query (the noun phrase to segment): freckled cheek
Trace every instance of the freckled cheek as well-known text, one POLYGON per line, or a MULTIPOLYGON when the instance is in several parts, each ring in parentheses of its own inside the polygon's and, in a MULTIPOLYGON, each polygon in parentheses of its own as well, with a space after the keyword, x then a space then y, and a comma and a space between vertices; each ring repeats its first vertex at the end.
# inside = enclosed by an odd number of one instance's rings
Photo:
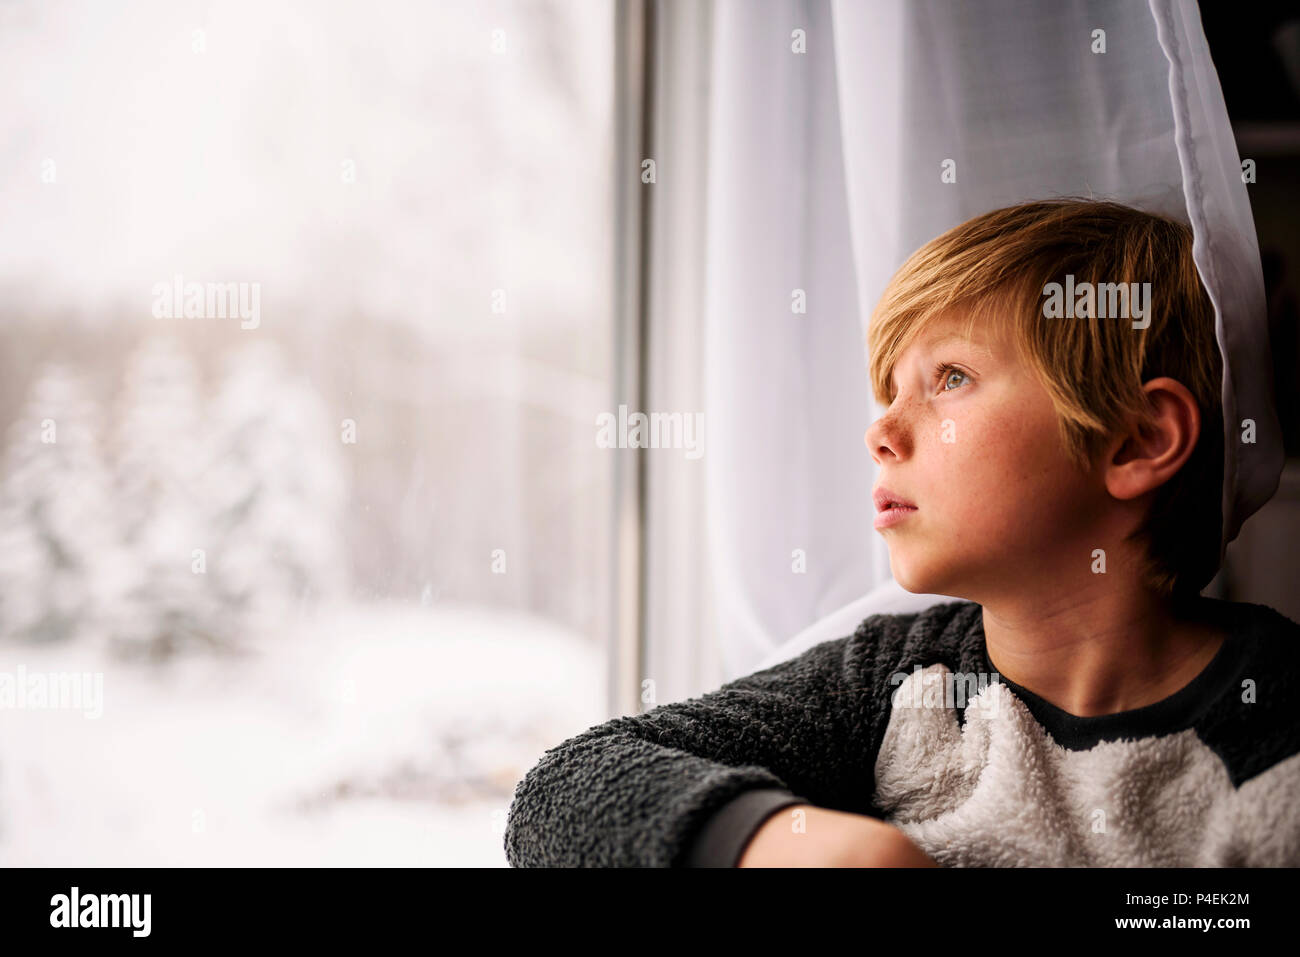
POLYGON ((992 510, 1004 519, 1013 515, 1016 529, 1004 532, 1014 538, 1032 538, 1044 526, 1051 525, 1060 506, 1060 500, 1071 480, 1054 418, 1034 419, 1027 415, 1012 415, 999 422, 989 433, 985 444, 989 451, 989 462, 985 485, 995 506, 992 510))
POLYGON ((980 435, 958 416, 933 416, 915 425, 912 430, 916 468, 909 490, 915 496, 922 511, 930 515, 930 524, 942 528, 952 541, 957 541, 967 535, 979 536, 981 524, 989 520, 988 495, 997 488, 990 471, 991 464, 980 435))
POLYGON ((1021 414, 1012 412, 975 423, 974 417, 950 417, 951 424, 939 419, 923 440, 926 459, 934 465, 926 468, 926 492, 948 520, 974 534, 986 528, 1004 528, 1009 518, 1026 513, 1027 501, 1035 497, 1035 489, 1046 485, 1055 466, 1038 430, 1021 414), (955 440, 944 441, 945 433, 955 440))

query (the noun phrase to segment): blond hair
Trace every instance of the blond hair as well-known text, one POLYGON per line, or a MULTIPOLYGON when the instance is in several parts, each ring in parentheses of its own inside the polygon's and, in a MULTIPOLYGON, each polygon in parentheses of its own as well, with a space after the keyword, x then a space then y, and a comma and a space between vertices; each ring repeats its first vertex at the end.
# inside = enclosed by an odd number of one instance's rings
POLYGON ((1063 450, 1085 472, 1112 437, 1152 411, 1141 385, 1154 377, 1169 376, 1184 385, 1196 399, 1202 424, 1194 453, 1174 477, 1159 488, 1145 521, 1128 539, 1145 546, 1144 580, 1153 593, 1178 600, 1197 595, 1219 569, 1223 472, 1222 363, 1214 332, 1214 309, 1192 259, 1192 229, 1181 223, 1116 203, 1070 197, 1025 203, 981 214, 935 238, 913 253, 891 279, 872 315, 867 334, 869 376, 878 402, 893 402, 892 372, 900 355, 930 324, 956 310, 964 312, 967 338, 979 325, 1014 342, 1019 359, 1036 374, 1055 406, 1063 450), (1100 318, 1100 310, 1070 319, 1046 317, 1043 292, 1048 283, 1064 283, 1069 273, 1076 283, 1151 283, 1149 326, 1135 329, 1128 318, 1100 318))

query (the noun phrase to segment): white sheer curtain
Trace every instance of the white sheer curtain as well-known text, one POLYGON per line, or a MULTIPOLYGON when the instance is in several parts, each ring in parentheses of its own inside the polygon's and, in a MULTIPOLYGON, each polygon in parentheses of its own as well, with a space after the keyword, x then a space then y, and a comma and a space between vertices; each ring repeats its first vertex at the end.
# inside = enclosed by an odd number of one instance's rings
POLYGON ((1252 220, 1237 153, 1195 3, 1012 0, 766 3, 720 0, 714 9, 708 164, 705 407, 708 425, 706 515, 715 619, 710 637, 720 642, 724 679, 750 672, 793 636, 890 580, 887 550, 872 528, 869 496, 876 472, 862 435, 881 411, 868 394, 863 337, 866 321, 891 273, 921 243, 979 212, 1027 199, 1078 193, 1127 202, 1192 222, 1197 232, 1196 259, 1219 311, 1219 340, 1227 355, 1225 543, 1275 489, 1283 459, 1272 401, 1262 279, 1252 220), (1239 442, 1241 418, 1257 422, 1257 444, 1239 442), (941 181, 944 161, 952 161, 956 182, 941 181))
POLYGON ((871 420, 849 228, 829 4, 723 2, 715 8, 708 220, 706 418, 709 424, 707 463, 707 518, 718 637, 727 676, 744 673, 779 642, 863 593, 889 574, 888 555, 871 540, 870 464, 862 436, 871 420), (808 54, 791 53, 791 31, 806 31, 808 54), (807 312, 795 312, 801 290, 807 312))

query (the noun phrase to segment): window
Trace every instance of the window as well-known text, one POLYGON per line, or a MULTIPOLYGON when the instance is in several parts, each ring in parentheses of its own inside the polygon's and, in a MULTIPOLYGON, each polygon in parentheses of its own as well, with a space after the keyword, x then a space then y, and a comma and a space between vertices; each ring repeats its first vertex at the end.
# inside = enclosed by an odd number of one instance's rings
POLYGON ((596 415, 610 407, 613 339, 614 7, 571 2, 132 4, 28 2, 0 10, 0 76, 8 93, 0 124, 10 174, 2 189, 0 424, 7 428, 0 466, 0 677, 13 693, 0 728, 0 858, 17 865, 505 865, 501 834, 514 785, 545 748, 605 718, 613 463, 594 443, 596 415))

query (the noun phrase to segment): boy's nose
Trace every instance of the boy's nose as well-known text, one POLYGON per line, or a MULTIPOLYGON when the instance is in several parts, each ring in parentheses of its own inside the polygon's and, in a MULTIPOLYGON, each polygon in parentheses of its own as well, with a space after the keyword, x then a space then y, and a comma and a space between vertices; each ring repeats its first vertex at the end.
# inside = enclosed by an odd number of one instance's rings
POLYGON ((869 426, 864 436, 864 440, 874 461, 880 466, 886 459, 903 457, 906 448, 902 430, 897 420, 887 415, 878 419, 869 426))

